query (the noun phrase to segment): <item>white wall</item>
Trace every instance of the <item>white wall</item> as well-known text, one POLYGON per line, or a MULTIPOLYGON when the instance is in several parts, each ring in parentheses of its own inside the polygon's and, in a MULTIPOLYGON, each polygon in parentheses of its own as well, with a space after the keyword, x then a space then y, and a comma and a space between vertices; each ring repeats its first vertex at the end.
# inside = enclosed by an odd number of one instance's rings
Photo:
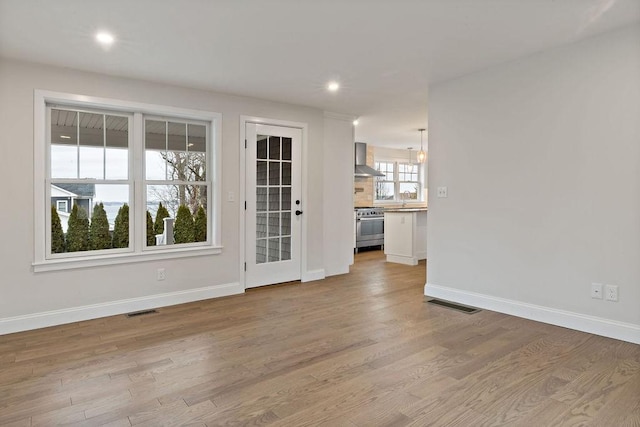
MULTIPOLYGON (((180 298, 213 296, 217 293, 194 291, 204 287, 221 287, 220 294, 238 291, 239 271, 240 202, 222 202, 222 242, 224 249, 221 255, 41 273, 32 273, 34 232, 33 205, 33 89, 39 89, 218 112, 222 114, 222 191, 239 193, 239 151, 240 115, 247 115, 308 123, 309 129, 307 183, 309 198, 305 203, 308 228, 306 247, 308 256, 307 271, 320 272, 324 269, 324 253, 332 250, 323 233, 324 223, 335 220, 339 211, 323 212, 323 188, 350 185, 324 178, 323 156, 332 157, 332 146, 323 151, 324 116, 322 111, 316 109, 121 78, 0 59, 0 155, 3 160, 0 176, 12 204, 3 208, 0 224, 0 263, 2 274, 0 281, 0 334, 24 326, 46 324, 41 313, 53 311, 58 322, 73 318, 76 308, 94 304, 98 306, 75 316, 81 318, 92 310, 98 315, 110 312, 99 308, 125 300, 130 304, 121 305, 120 310, 140 306, 152 296, 169 293, 180 298), (158 267, 166 268, 166 280, 158 283, 155 272, 158 267)), ((349 198, 347 220, 351 222, 351 202, 349 198)), ((352 165, 348 164, 348 175, 352 174, 352 165)), ((150 303, 172 299, 152 299, 150 303)), ((350 235, 345 237, 348 246, 351 240, 350 235)))
POLYGON ((430 88, 429 123, 429 180, 430 184, 428 238, 428 278, 424 293, 640 343, 640 26, 636 25, 486 70, 430 88), (591 282, 619 285, 619 303, 590 298, 591 282), (448 198, 435 198, 437 186, 448 186, 448 198))
POLYGON ((323 215, 325 219, 324 232, 324 259, 326 275, 344 274, 349 272, 349 267, 353 262, 353 247, 352 238, 354 230, 353 209, 353 187, 354 177, 353 173, 354 157, 354 138, 353 117, 345 117, 325 112, 324 133, 324 196, 323 215))

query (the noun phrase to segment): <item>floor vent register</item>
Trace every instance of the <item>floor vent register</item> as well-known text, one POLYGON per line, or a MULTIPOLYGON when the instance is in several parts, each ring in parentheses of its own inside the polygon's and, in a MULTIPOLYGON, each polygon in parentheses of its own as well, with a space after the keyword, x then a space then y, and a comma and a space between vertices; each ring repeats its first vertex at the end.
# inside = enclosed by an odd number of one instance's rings
POLYGON ((146 315, 151 314, 158 313, 158 311, 154 309, 149 309, 151 310, 146 310, 129 313, 126 314, 127 317, 134 317, 146 315))
POLYGON ((442 300, 436 299, 431 299, 426 302, 437 305, 455 310, 461 312, 468 314, 473 314, 481 311, 480 309, 473 307, 466 306, 442 300))

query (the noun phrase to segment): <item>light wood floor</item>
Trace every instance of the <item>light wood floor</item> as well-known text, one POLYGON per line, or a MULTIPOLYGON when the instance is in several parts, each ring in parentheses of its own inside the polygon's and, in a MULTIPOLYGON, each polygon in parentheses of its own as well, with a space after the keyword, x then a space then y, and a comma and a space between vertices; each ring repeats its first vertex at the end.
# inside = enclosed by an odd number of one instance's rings
POLYGON ((471 315, 424 303, 425 264, 413 267, 385 263, 379 251, 359 253, 351 274, 316 282, 262 288, 243 295, 159 309, 159 313, 135 318, 118 316, 0 337, 0 426, 106 425, 115 426, 143 425, 404 426, 478 426, 489 425, 546 426, 640 426, 640 346, 486 311, 471 315))

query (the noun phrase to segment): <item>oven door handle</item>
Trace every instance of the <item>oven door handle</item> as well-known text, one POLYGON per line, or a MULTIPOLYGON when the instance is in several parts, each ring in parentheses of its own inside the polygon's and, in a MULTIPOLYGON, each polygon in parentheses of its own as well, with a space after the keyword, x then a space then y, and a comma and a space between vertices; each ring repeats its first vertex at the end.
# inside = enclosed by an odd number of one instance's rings
POLYGON ((374 218, 359 218, 356 220, 361 221, 369 221, 384 220, 384 217, 376 217, 374 218))

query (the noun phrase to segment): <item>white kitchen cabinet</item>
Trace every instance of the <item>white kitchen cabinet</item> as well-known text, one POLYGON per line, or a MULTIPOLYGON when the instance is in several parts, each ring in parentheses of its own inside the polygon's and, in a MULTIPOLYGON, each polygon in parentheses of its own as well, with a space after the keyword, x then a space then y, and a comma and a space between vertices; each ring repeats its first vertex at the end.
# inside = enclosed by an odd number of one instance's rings
POLYGON ((427 208, 416 208, 414 209, 401 209, 385 211, 384 224, 385 233, 384 236, 384 251, 387 262, 393 262, 411 265, 417 265, 419 260, 426 259, 427 219, 427 208))

